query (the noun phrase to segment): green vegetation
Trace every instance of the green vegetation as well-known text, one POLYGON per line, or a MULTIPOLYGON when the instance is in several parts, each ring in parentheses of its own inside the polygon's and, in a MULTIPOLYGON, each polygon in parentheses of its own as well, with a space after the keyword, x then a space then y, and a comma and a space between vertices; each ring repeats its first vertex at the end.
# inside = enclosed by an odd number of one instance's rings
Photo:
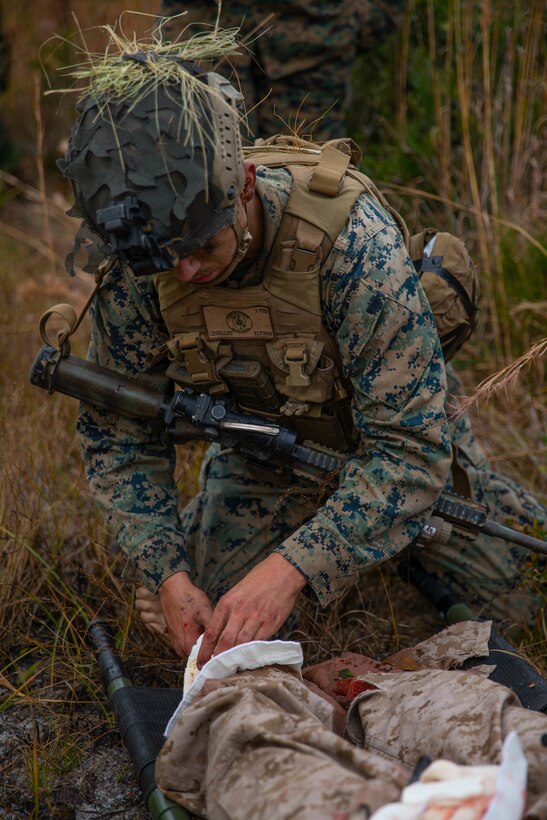
MULTIPOLYGON (((35 168, 51 167, 71 117, 73 100, 34 102, 37 45, 51 33, 37 27, 15 31, 13 11, 5 10, 7 28, 13 35, 13 84, 6 97, 5 117, 19 145, 18 179, 0 175, 0 311, 5 320, 0 331, 0 424, 2 429, 0 500, 0 553, 2 557, 0 680, 3 717, 12 714, 22 730, 2 764, 5 806, 17 805, 24 817, 55 816, 52 796, 60 784, 82 785, 84 795, 93 793, 99 766, 81 767, 97 749, 110 752, 118 741, 82 635, 86 621, 100 614, 116 624, 118 649, 129 659, 139 683, 180 685, 180 666, 165 644, 147 634, 134 616, 132 578, 122 577, 123 557, 108 551, 112 540, 89 497, 75 431, 75 402, 59 395, 48 397, 27 385, 27 374, 40 343, 36 327, 41 312, 57 301, 82 305, 93 284, 89 276, 68 280, 62 265, 74 228, 63 212, 67 207, 58 174, 41 181, 35 168), (44 141, 36 138, 36 125, 42 122, 44 141)), ((416 229, 432 224, 465 236, 479 261, 483 288, 481 328, 458 358, 468 389, 545 337, 545 215, 541 187, 543 167, 540 109, 542 76, 540 2, 417 0, 406 4, 402 24, 391 40, 371 54, 363 55, 355 69, 351 132, 364 148, 363 166, 416 229)), ((305 609, 298 634, 311 661, 348 649, 380 655, 420 639, 440 624, 433 611, 386 566, 338 612, 305 609)), ((510 388, 474 409, 474 425, 495 467, 523 482, 536 494, 545 493, 545 411, 542 399, 542 362, 538 356, 522 369, 510 388)), ((533 631, 523 632, 523 649, 545 670, 547 631, 544 608, 533 631)), ((179 485, 188 496, 194 491, 201 447, 192 445, 179 452, 179 485)), ((82 2, 76 5, 83 27, 96 15, 115 16, 122 4, 82 2)), ((524 582, 545 591, 547 576, 535 558, 524 582)), ((75 61, 66 41, 57 55, 59 65, 75 61)), ((85 325, 75 343, 75 353, 85 355, 85 325)), ((59 2, 57 31, 69 28, 59 2)), ((138 797, 126 816, 138 818, 138 797)), ((152 12, 151 3, 140 2, 139 7, 152 12)))
POLYGON ((349 116, 352 135, 364 148, 363 168, 375 179, 379 180, 413 227, 437 224, 466 238, 480 267, 483 285, 482 324, 473 346, 481 345, 481 354, 494 350, 496 363, 503 364, 524 350, 521 329, 512 312, 520 304, 545 298, 546 231, 541 169, 545 162, 542 138, 544 55, 542 51, 542 2, 480 2, 417 0, 406 4, 400 29, 378 49, 361 57, 354 74, 355 99, 349 116))

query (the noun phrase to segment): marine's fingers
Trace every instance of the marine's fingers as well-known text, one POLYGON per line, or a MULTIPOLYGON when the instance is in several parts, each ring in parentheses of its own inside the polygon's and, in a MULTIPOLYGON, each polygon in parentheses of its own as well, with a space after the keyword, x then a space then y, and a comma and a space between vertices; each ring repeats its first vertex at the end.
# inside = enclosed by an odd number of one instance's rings
POLYGON ((135 602, 136 609, 142 621, 149 630, 154 632, 163 636, 167 635, 168 631, 158 594, 154 594, 144 587, 138 587, 136 591, 135 602))
POLYGON ((189 656, 194 645, 203 631, 203 625, 195 620, 193 622, 185 626, 181 641, 181 645, 184 655, 189 656))
POLYGON ((260 619, 252 622, 247 621, 244 623, 238 634, 234 645, 239 645, 256 640, 262 640, 266 639, 259 636, 268 630, 263 629, 265 626, 260 619))
POLYGON ((217 641, 213 654, 217 655, 240 644, 254 640, 258 629, 261 625, 261 617, 252 618, 239 616, 232 614, 217 641))
POLYGON ((263 640, 261 641, 269 640, 272 636, 279 628, 283 622, 278 619, 280 623, 272 621, 266 622, 260 624, 253 639, 254 640, 263 640))
POLYGON ((139 611, 144 611, 160 609, 161 611, 161 604, 158 595, 152 592, 142 585, 136 589, 135 598, 135 605, 139 611))
POLYGON ((163 617, 163 611, 161 605, 158 600, 157 605, 145 599, 135 599, 135 608, 138 614, 143 617, 145 616, 149 616, 155 613, 163 617))
POLYGON ((210 659, 217 645, 219 638, 225 627, 229 617, 229 613, 218 604, 214 611, 211 619, 205 631, 199 653, 197 659, 197 665, 199 670, 210 659))

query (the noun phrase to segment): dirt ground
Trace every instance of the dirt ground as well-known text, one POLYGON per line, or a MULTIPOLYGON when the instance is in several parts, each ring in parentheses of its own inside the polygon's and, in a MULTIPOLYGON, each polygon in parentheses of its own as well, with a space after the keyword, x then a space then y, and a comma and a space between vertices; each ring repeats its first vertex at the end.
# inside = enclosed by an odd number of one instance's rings
MULTIPOLYGON (((97 718, 97 710, 81 705, 72 719, 74 736, 96 736, 92 750, 87 752, 83 760, 68 773, 59 775, 49 787, 47 801, 40 797, 36 801, 28 791, 28 769, 21 753, 22 747, 32 746, 33 741, 42 745, 54 742, 55 726, 25 707, 16 707, 3 714, 0 723, 0 758, 2 762, 3 776, 0 791, 0 816, 9 820, 20 820, 31 817, 64 820, 81 820, 112 817, 145 820, 149 815, 142 802, 141 796, 125 751, 119 744, 114 730, 104 735, 101 723, 97 718)), ((0 687, 0 699, 9 693, 0 687)))

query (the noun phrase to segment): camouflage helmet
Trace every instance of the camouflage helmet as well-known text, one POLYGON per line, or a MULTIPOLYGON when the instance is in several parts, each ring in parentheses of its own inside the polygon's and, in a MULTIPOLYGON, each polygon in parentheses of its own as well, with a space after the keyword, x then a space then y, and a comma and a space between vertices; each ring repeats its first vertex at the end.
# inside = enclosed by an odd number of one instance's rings
POLYGON ((202 71, 197 65, 172 56, 149 51, 123 55, 120 62, 139 64, 143 75, 161 61, 169 61, 193 78, 191 107, 185 97, 189 87, 171 78, 160 84, 153 78, 135 98, 111 95, 106 99, 98 93, 88 95, 77 105, 78 118, 71 132, 66 155, 57 165, 73 184, 75 203, 69 214, 83 219, 73 250, 67 258, 67 269, 73 275, 76 256, 82 269, 94 273, 105 258, 116 255, 129 264, 135 275, 150 274, 173 268, 179 259, 191 254, 221 229, 235 223, 237 199, 244 186, 243 158, 239 125, 243 103, 242 95, 220 74, 202 71), (82 264, 80 257, 82 249, 88 256, 82 264))

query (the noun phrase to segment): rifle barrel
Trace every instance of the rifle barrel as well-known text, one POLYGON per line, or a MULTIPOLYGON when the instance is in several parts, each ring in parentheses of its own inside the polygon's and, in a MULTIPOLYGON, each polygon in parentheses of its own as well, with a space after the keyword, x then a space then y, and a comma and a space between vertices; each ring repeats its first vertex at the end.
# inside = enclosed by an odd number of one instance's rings
POLYGON ((486 534, 493 537, 498 537, 516 544, 524 548, 543 555, 547 555, 547 545, 544 541, 529 535, 517 531, 491 520, 486 520, 483 526, 482 531, 486 534))

